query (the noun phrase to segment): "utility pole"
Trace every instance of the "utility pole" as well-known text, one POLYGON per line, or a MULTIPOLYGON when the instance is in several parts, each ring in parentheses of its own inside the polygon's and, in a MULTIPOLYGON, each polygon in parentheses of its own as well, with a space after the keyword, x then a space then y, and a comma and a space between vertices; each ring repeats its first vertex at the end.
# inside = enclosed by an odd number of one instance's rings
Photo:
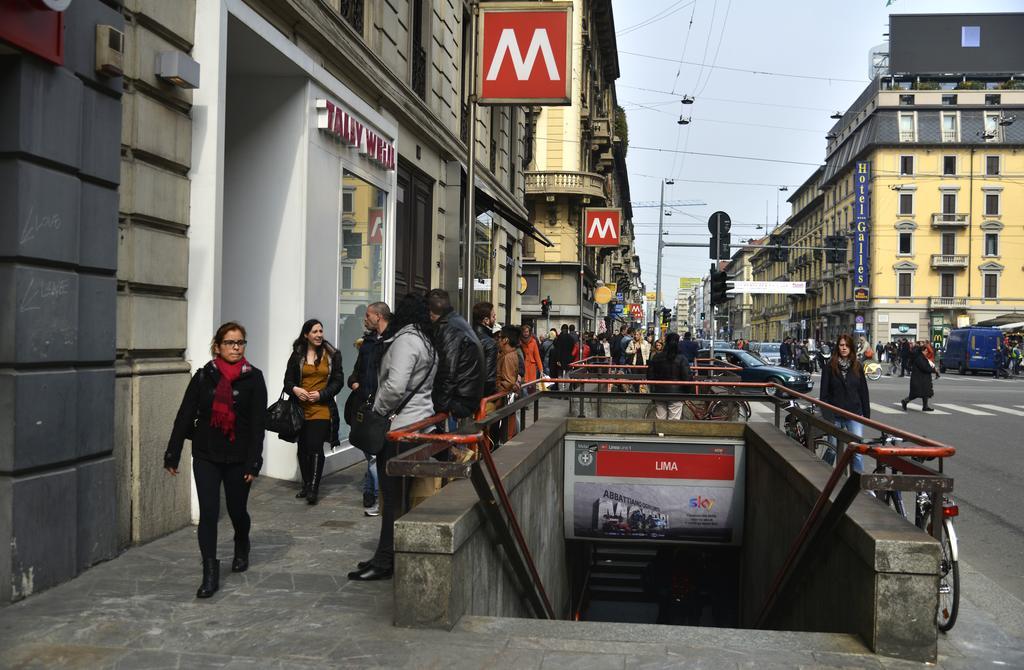
POLYGON ((656 309, 660 309, 662 305, 662 258, 664 246, 663 235, 665 188, 665 184, 673 185, 674 181, 670 179, 662 179, 660 197, 658 237, 657 267, 656 288, 656 309))
POLYGON ((464 315, 468 322, 472 323, 475 248, 475 184, 476 162, 475 156, 477 104, 476 77, 477 28, 479 4, 473 1, 471 11, 470 47, 469 70, 470 92, 468 107, 469 124, 467 142, 468 147, 467 166, 467 179, 465 200, 466 212, 466 232, 464 252, 463 281, 463 303, 464 315))

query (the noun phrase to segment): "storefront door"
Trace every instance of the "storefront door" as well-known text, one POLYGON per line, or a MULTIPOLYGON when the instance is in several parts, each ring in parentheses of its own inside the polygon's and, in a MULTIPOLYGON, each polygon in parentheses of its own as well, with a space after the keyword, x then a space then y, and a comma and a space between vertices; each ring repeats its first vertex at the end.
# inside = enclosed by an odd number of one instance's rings
MULTIPOLYGON (((430 263, 432 243, 432 193, 433 181, 418 171, 412 170, 407 166, 400 163, 397 172, 395 273, 395 301, 411 292, 425 293, 430 287, 430 263)), ((454 293, 454 287, 446 287, 454 293)))

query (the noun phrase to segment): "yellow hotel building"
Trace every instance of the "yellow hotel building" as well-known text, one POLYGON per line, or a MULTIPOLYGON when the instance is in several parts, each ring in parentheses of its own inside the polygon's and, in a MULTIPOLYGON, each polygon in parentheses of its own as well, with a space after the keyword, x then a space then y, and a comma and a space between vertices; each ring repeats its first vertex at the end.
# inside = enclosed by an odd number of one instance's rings
POLYGON ((1011 78, 958 76, 941 78, 877 77, 829 132, 826 161, 789 199, 794 211, 751 259, 755 279, 807 281, 808 293, 803 296, 754 296, 752 337, 773 340, 786 336, 833 339, 843 332, 862 334, 872 343, 899 338, 938 339, 952 327, 974 324, 1017 311, 1024 321, 1024 82, 1011 78), (867 267, 868 299, 854 301, 854 170, 861 161, 869 164, 867 267), (843 262, 831 262, 821 247, 846 246, 843 262), (783 261, 772 245, 794 246, 783 261))

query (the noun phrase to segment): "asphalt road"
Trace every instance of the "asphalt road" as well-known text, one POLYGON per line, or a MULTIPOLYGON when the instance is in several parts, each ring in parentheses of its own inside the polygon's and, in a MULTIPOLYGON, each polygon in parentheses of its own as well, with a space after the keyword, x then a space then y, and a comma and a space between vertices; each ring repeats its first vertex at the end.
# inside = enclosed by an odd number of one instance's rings
MULTIPOLYGON (((1024 601, 1024 377, 999 381, 989 376, 963 376, 948 372, 933 383, 935 394, 930 403, 937 411, 930 413, 920 412, 921 400, 914 401, 907 413, 901 410, 899 400, 908 393, 909 378, 885 377, 876 382, 869 382, 872 407, 872 419, 947 443, 957 448, 957 454, 945 462, 945 471, 954 478, 954 498, 961 509, 956 523, 962 560, 1019 599, 1024 601)), ((818 395, 816 375, 814 396, 818 395)))

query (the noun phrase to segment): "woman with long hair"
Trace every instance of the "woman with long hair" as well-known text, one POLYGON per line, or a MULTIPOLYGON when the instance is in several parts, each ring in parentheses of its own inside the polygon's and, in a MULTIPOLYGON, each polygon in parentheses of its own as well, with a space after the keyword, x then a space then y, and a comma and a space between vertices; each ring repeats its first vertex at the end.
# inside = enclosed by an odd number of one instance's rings
MULTIPOLYGON (((420 294, 407 294, 397 305, 387 329, 382 336, 384 351, 378 374, 378 388, 371 411, 381 416, 392 416, 391 429, 396 430, 427 418, 434 414, 432 395, 433 384, 438 365, 435 346, 431 337, 432 327, 426 299, 420 294)), ((378 545, 372 558, 357 565, 357 570, 347 573, 350 580, 364 581, 386 579, 392 577, 394 564, 394 522, 406 509, 402 478, 386 474, 387 461, 414 445, 386 442, 376 459, 381 495, 381 525, 378 545)))
MULTIPOLYGON (((838 339, 829 364, 822 368, 820 395, 822 401, 849 412, 870 419, 870 404, 867 380, 856 352, 856 344, 850 334, 841 334, 838 339)), ((843 416, 833 415, 832 420, 835 426, 859 437, 863 437, 863 425, 855 420, 843 416)), ((863 473, 863 457, 859 454, 854 454, 852 464, 853 470, 863 473)))
POLYGON ((325 463, 324 444, 329 442, 333 448, 339 445, 339 413, 335 397, 344 386, 342 354, 324 338, 323 324, 317 319, 309 319, 302 326, 299 335, 293 343, 284 378, 284 388, 290 391, 303 410, 303 426, 297 437, 297 457, 303 485, 295 498, 305 499, 309 505, 317 505, 319 498, 319 488, 325 463))
POLYGON ((200 516, 197 535, 202 559, 203 577, 195 597, 208 598, 219 589, 219 562, 217 558, 217 526, 220 509, 220 489, 224 488, 226 505, 234 530, 234 556, 231 568, 233 572, 245 572, 249 563, 251 521, 246 507, 251 484, 261 469, 267 392, 262 373, 247 361, 244 354, 247 341, 245 328, 235 322, 227 322, 218 328, 211 344, 212 360, 196 371, 187 388, 177 414, 164 458, 164 468, 172 476, 177 476, 184 439, 192 441, 192 468, 200 509, 200 516))

